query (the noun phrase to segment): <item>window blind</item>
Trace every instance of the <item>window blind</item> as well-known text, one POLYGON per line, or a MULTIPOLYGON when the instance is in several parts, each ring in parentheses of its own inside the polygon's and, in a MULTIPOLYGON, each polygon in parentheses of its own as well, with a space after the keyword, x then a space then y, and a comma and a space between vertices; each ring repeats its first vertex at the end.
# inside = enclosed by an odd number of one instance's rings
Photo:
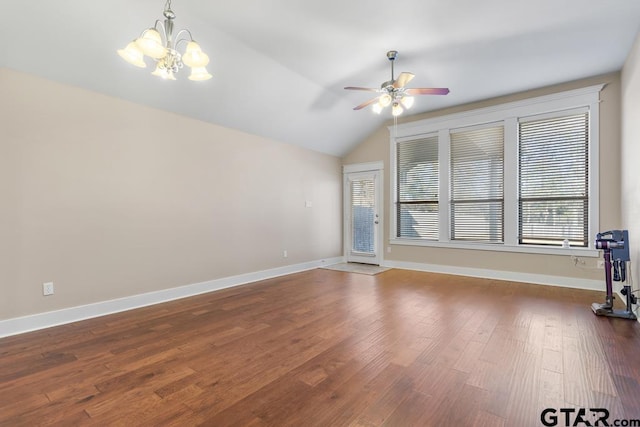
POLYGON ((418 139, 397 143, 397 207, 397 237, 409 237, 438 240, 438 194, 439 188, 438 139, 435 135, 418 139))
POLYGON ((450 135, 451 147, 450 166, 451 181, 451 240, 469 240, 496 243, 504 241, 504 199, 503 192, 504 182, 503 178, 504 164, 504 126, 500 125, 466 130, 453 130, 450 135))
POLYGON ((561 245, 566 238, 572 246, 588 247, 588 133, 589 120, 588 111, 554 118, 538 120, 522 120, 519 124, 519 240, 521 244, 561 245))

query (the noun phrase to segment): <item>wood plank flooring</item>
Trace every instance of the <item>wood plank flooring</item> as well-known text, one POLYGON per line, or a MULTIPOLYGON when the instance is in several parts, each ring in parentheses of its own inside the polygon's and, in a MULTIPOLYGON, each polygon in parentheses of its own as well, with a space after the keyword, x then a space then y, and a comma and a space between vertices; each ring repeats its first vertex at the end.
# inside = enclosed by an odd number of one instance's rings
POLYGON ((0 426, 79 425, 343 426, 540 426, 542 409, 579 408, 606 408, 612 420, 640 419, 640 326, 637 322, 598 317, 591 312, 590 303, 604 301, 604 293, 409 271, 395 269, 373 276, 318 269, 199 296, 26 334, 0 339, 0 426))

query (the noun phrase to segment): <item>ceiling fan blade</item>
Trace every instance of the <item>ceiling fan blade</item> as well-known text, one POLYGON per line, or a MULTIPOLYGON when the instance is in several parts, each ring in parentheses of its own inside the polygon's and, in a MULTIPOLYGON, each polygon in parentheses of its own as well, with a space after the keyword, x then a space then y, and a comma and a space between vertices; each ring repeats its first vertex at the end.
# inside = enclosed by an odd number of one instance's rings
POLYGON ((404 93, 410 95, 445 95, 449 93, 449 88, 410 88, 404 90, 404 93))
POLYGON ((394 89, 395 88, 402 88, 408 83, 415 77, 413 73, 407 72, 402 72, 398 77, 393 84, 394 89))
POLYGON ((353 108, 353 110, 359 110, 368 106, 378 101, 379 98, 377 97, 374 98, 369 100, 353 108))
POLYGON ((372 88, 358 87, 354 87, 348 86, 350 87, 344 87, 345 90, 357 90, 362 91, 377 92, 380 90, 378 89, 372 88))

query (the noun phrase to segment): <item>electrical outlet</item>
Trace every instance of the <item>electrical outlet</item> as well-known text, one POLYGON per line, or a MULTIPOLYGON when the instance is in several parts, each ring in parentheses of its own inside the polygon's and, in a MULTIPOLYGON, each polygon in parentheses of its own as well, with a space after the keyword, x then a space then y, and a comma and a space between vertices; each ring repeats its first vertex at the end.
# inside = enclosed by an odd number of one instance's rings
POLYGON ((597 268, 600 269, 604 269, 604 260, 598 260, 597 263, 597 268))
POLYGON ((54 286, 53 282, 45 282, 47 283, 43 283, 43 295, 46 296, 53 295, 54 293, 54 286))
POLYGON ((283 252, 283 258, 287 258, 288 256, 288 252, 289 251, 285 250, 283 252))
POLYGON ((574 266, 578 267, 585 266, 585 260, 579 257, 572 255, 571 258, 573 262, 574 266))

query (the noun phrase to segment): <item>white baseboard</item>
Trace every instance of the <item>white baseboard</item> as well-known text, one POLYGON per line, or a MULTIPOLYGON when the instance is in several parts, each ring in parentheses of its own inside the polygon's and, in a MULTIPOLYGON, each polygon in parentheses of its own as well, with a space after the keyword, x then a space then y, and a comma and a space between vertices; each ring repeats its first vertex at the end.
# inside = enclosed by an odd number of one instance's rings
MULTIPOLYGON (((234 276, 158 291, 59 310, 4 320, 0 320, 0 338, 97 317, 179 299, 205 293, 308 270, 323 266, 344 262, 344 257, 336 257, 234 276)), ((582 289, 604 291, 604 281, 598 280, 496 270, 385 260, 380 264, 385 267, 474 277, 582 289)))
POLYGON ((482 278, 545 285, 582 289, 604 291, 604 280, 584 279, 569 277, 506 271, 442 265, 385 260, 383 266, 388 267, 420 271, 482 278))
POLYGON ((111 300, 42 313, 4 320, 0 320, 0 338, 92 318, 179 299, 254 282, 304 271, 327 265, 343 262, 343 257, 330 258, 239 275, 173 288, 111 300))

